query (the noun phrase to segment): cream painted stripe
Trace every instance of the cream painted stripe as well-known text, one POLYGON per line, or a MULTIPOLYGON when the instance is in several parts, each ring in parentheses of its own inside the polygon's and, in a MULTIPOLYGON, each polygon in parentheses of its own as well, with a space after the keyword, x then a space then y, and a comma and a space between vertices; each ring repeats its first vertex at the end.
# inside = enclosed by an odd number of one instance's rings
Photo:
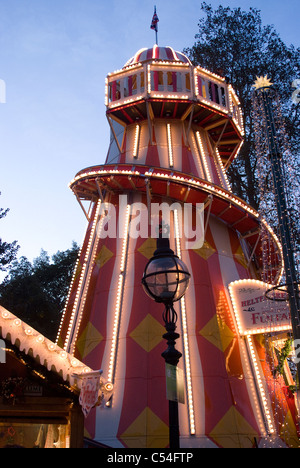
POLYGON ((202 137, 200 131, 197 131, 196 134, 196 138, 197 140, 200 153, 202 162, 203 162, 204 168, 206 174, 206 178, 209 182, 213 182, 213 179, 211 174, 209 158, 204 148, 202 137))
POLYGON ((141 128, 139 124, 138 123, 135 127, 134 141, 133 146, 133 158, 137 159, 138 157, 139 144, 140 134, 141 128))
POLYGON ((197 164, 196 164, 198 167, 198 177, 202 179, 205 179, 204 170, 200 155, 199 150, 197 146, 196 139, 193 131, 191 129, 189 137, 192 141, 192 145, 191 146, 193 149, 193 157, 197 164))
POLYGON ((173 153, 172 134, 171 124, 169 123, 167 123, 167 139, 168 147, 169 163, 169 167, 172 168, 173 168, 174 164, 173 153))
POLYGON ((180 301, 181 317, 181 330, 183 342, 185 364, 188 407, 188 415, 184 406, 180 404, 181 437, 182 435, 181 443, 184 448, 185 437, 191 435, 195 436, 194 442, 205 435, 205 391, 202 367, 196 335, 196 307, 195 288, 193 280, 193 273, 188 250, 182 249, 179 237, 178 214, 174 209, 174 215, 175 245, 177 254, 179 258, 184 257, 183 259, 192 275, 188 289, 184 298, 180 301))
MULTIPOLYGON (((184 297, 182 297, 180 301, 181 315, 180 313, 183 338, 184 352, 185 370, 185 374, 187 394, 188 406, 189 422, 189 426, 190 434, 193 435, 195 434, 195 417, 194 410, 193 393, 191 371, 189 344, 188 329, 187 325, 186 306, 184 297)), ((182 257, 181 250, 180 233, 178 212, 175 208, 174 213, 174 225, 175 231, 176 249, 176 253, 180 260, 182 257)))

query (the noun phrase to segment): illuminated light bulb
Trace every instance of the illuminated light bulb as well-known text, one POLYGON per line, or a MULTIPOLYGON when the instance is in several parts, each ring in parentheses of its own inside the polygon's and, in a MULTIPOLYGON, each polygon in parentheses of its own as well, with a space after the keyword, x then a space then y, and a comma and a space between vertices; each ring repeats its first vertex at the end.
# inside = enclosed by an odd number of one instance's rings
POLYGON ((104 387, 107 392, 111 392, 112 391, 114 387, 112 383, 108 382, 107 382, 104 387))
POLYGON ((48 346, 49 351, 55 351, 57 347, 56 346, 54 343, 49 343, 48 346))
POLYGON ((78 367, 80 364, 80 362, 76 359, 72 359, 71 362, 72 367, 78 367))
POLYGON ((11 318, 11 314, 7 311, 4 310, 2 313, 2 317, 5 319, 7 319, 11 318))

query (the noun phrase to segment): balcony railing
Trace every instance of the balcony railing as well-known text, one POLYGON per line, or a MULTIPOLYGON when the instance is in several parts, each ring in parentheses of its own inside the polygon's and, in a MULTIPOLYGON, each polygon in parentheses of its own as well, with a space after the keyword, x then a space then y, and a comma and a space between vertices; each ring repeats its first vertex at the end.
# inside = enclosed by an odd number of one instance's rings
POLYGON ((151 62, 153 63, 138 64, 118 71, 107 76, 106 84, 106 105, 109 110, 138 101, 151 98, 171 99, 175 99, 200 102, 206 106, 228 115, 232 116, 234 121, 239 129, 243 130, 243 119, 239 101, 231 85, 228 85, 225 79, 206 70, 200 67, 195 67, 179 62, 178 64, 173 62, 151 62))

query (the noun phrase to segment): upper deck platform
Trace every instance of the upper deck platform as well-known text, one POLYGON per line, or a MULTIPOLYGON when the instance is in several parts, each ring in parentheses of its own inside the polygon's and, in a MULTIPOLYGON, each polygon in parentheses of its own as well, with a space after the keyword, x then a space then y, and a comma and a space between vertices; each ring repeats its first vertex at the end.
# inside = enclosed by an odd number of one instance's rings
POLYGON ((107 109, 107 115, 125 126, 147 119, 162 118, 190 119, 193 124, 207 128, 214 142, 222 147, 220 153, 224 163, 228 163, 234 154, 237 146, 242 142, 244 134, 242 113, 239 100, 231 85, 227 83, 226 79, 201 67, 194 67, 188 58, 183 54, 175 51, 171 48, 154 46, 153 48, 140 50, 133 58, 128 61, 122 69, 109 74, 106 80, 105 102, 107 109))

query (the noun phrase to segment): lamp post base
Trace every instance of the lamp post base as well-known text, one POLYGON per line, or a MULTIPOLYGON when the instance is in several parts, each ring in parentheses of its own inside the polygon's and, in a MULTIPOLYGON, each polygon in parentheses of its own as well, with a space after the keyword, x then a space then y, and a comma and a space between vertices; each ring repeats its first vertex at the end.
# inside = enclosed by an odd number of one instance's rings
POLYGON ((169 445, 171 450, 176 450, 180 448, 179 424, 178 406, 178 402, 176 401, 169 401, 169 445))
MULTIPOLYGON (((165 327, 167 332, 163 336, 167 341, 168 348, 162 353, 162 357, 163 357, 166 363, 172 365, 176 367, 182 355, 175 347, 176 341, 180 336, 179 334, 175 332, 176 328, 176 323, 172 322, 165 322, 165 327)), ((176 401, 169 400, 169 443, 170 449, 175 450, 180 448, 179 435, 179 423, 178 406, 178 402, 176 401)))

